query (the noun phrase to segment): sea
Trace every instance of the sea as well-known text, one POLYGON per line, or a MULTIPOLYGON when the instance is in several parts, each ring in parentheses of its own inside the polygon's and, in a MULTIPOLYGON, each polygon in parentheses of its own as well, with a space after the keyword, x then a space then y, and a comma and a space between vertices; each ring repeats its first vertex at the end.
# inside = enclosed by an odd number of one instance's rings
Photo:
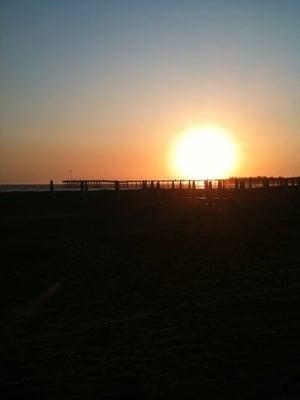
MULTIPOLYGON (((15 192, 50 192, 50 184, 0 184, 0 193, 15 192)), ((79 185, 74 186, 62 184, 53 184, 53 191, 60 191, 69 192, 80 191, 81 189, 79 185)), ((109 184, 105 187, 101 186, 101 190, 114 190, 114 184, 109 184)), ((90 191, 98 191, 100 187, 93 186, 88 189, 90 191)))
MULTIPOLYGON (((50 191, 50 185, 48 184, 0 184, 0 193, 7 192, 45 192, 50 191)), ((66 188, 66 186, 62 184, 55 184, 54 186, 54 190, 59 191, 63 191, 80 190, 77 188, 66 188)))

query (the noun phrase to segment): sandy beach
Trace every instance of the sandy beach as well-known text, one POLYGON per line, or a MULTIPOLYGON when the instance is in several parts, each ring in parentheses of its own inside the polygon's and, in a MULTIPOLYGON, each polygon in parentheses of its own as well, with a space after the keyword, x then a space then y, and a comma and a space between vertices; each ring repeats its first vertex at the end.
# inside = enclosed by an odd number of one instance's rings
POLYGON ((51 197, 50 193, 2 193, 0 197, 1 215, 1 312, 1 374, 3 398, 62 399, 186 398, 277 399, 297 399, 300 394, 300 298, 300 219, 299 192, 287 196, 265 200, 221 201, 211 206, 187 199, 128 193, 56 193, 51 197))

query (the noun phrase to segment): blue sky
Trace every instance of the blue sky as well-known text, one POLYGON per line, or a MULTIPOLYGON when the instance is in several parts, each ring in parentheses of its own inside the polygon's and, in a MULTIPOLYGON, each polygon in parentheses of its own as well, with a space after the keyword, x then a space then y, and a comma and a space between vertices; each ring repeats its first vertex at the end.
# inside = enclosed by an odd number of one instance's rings
POLYGON ((163 154, 174 136, 191 122, 215 121, 233 130, 248 155, 240 170, 241 174, 296 174, 300 174, 300 165, 295 153, 299 152, 300 54, 300 1, 242 1, 194 1, 190 0, 180 1, 113 1, 27 1, 3 0, 1 4, 1 121, 2 163, 0 177, 1 181, 46 181, 53 173, 59 180, 68 171, 71 164, 81 174, 132 177, 146 155, 144 147, 148 148, 147 169, 140 168, 141 174, 168 175, 163 154), (125 166, 138 151, 136 165, 125 166), (34 171, 34 164, 42 165, 40 175, 34 171), (258 155, 258 164, 250 163, 254 154, 258 155), (57 163, 52 164, 53 154, 57 154, 57 163), (112 166, 110 159, 120 160, 112 166), (267 151, 268 165, 263 159, 267 151), (121 147, 125 156, 120 157, 121 147), (161 155, 158 160, 153 153, 161 155), (71 140, 73 150, 68 146, 71 140))

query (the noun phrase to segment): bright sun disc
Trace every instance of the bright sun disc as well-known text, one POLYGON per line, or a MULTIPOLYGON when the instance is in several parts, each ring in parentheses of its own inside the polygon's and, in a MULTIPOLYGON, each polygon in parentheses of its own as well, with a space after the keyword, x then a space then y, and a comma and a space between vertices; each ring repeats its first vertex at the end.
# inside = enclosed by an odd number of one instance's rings
POLYGON ((187 179, 215 179, 228 177, 234 166, 236 159, 236 150, 235 145, 229 134, 224 129, 217 127, 203 127, 205 128, 193 129, 186 132, 178 141, 175 147, 172 158, 176 170, 181 177, 187 179))

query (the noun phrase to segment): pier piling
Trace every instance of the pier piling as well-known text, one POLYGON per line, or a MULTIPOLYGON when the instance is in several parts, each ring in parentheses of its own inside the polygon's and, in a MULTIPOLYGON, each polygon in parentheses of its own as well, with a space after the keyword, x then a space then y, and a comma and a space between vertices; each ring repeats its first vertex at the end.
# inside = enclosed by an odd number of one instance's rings
MULTIPOLYGON (((139 191, 140 190, 152 190, 171 191, 182 195, 186 194, 195 198, 205 198, 209 200, 219 198, 226 198, 238 195, 245 196, 247 192, 252 195, 265 195, 269 193, 274 193, 274 191, 282 192, 291 189, 298 190, 300 186, 300 177, 292 177, 288 178, 278 177, 261 177, 235 178, 208 180, 148 180, 128 180, 124 181, 114 180, 63 180, 64 189, 72 189, 76 188, 83 193, 88 191, 90 188, 100 190, 112 190, 121 192, 131 190, 139 191)), ((50 192, 54 192, 54 184, 52 179, 49 186, 50 192)))

